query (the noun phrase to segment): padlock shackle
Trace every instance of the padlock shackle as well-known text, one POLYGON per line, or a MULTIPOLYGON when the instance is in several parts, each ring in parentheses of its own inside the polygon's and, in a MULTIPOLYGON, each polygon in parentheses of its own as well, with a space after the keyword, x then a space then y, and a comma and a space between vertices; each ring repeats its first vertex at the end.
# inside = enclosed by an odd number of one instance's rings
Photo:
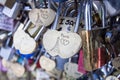
POLYGON ((75 33, 78 32, 80 20, 81 20, 81 17, 83 5, 83 1, 81 1, 79 6, 78 9, 78 13, 75 26, 74 31, 75 33))
POLYGON ((102 15, 101 13, 102 21, 102 27, 105 28, 106 21, 105 17, 106 19, 106 9, 104 3, 102 3, 101 9, 102 15))
POLYGON ((37 34, 34 39, 36 41, 38 41, 40 38, 40 36, 45 27, 46 26, 42 26, 37 34))
POLYGON ((88 0, 85 4, 85 12, 84 16, 85 22, 85 29, 87 30, 91 30, 91 2, 89 1, 88 0))
POLYGON ((62 7, 63 3, 62 2, 60 3, 59 4, 56 15, 55 21, 54 21, 52 29, 55 30, 57 27, 57 25, 59 21, 60 14, 62 10, 62 7))
POLYGON ((97 12, 98 11, 100 10, 101 12, 100 11, 101 15, 102 25, 102 28, 105 28, 106 20, 105 21, 106 15, 106 9, 105 4, 101 1, 99 1, 99 4, 97 4, 94 2, 93 1, 93 6, 97 12))
POLYGON ((28 29, 30 26, 29 26, 31 22, 30 19, 26 24, 23 29, 24 31, 28 29))

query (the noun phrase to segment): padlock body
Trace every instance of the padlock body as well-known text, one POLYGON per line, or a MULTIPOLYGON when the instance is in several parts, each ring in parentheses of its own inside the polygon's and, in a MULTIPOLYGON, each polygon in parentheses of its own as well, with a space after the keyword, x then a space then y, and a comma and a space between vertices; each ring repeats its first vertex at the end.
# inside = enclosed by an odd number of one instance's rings
POLYGON ((83 53, 84 53, 83 57, 84 59, 83 58, 84 64, 84 66, 87 71, 91 71, 97 69, 97 55, 95 47, 95 39, 93 39, 92 31, 83 30, 82 33, 83 49, 83 53))

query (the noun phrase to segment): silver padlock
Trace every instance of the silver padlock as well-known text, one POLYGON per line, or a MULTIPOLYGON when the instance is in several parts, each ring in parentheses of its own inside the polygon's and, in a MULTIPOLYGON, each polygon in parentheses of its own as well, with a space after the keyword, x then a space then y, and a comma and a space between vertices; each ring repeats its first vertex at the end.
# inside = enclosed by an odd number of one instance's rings
MULTIPOLYGON (((3 10, 3 13, 9 17, 15 19, 18 15, 20 11, 22 8, 22 4, 18 2, 17 2, 14 0, 13 3, 14 4, 12 4, 8 7, 9 6, 5 6, 3 10)), ((12 3, 8 1, 10 0, 6 0, 10 3, 12 3)), ((8 3, 8 5, 9 5, 9 4, 8 3)))
POLYGON ((11 41, 11 37, 8 37, 7 41, 4 48, 3 46, 0 51, 0 56, 5 59, 8 60, 12 59, 12 58, 14 54, 15 50, 12 45, 12 47, 9 46, 9 45, 11 41))
POLYGON ((18 22, 15 26, 14 30, 11 32, 10 32, 5 36, 7 36, 7 40, 5 44, 6 45, 2 47, 0 51, 0 56, 5 59, 7 60, 11 60, 14 55, 15 51, 13 44, 14 43, 11 43, 12 41, 12 37, 14 33, 17 29, 18 27, 18 22), (13 45, 11 46, 10 47, 10 43, 13 45))

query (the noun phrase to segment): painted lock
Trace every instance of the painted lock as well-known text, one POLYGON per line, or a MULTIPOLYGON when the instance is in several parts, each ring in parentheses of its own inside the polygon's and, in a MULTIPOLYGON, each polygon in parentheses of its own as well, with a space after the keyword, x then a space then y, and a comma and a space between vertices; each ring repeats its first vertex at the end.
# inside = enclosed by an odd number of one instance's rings
POLYGON ((44 9, 40 8, 42 9, 32 9, 29 13, 29 17, 33 24, 37 25, 38 26, 42 25, 47 26, 49 25, 54 21, 55 17, 55 11, 54 11, 51 9, 44 9))
POLYGON ((54 30, 48 30, 43 37, 43 44, 46 50, 50 55, 55 56, 59 55, 61 58, 67 58, 71 57, 77 53, 81 47, 82 45, 82 40, 79 34, 77 34, 77 32, 79 24, 80 16, 79 18, 80 14, 80 11, 79 13, 77 17, 78 17, 76 23, 75 27, 74 32, 59 31, 55 30, 59 19, 60 13, 60 7, 57 12, 57 15, 54 23, 55 25, 54 24, 52 29, 54 30), (48 38, 48 36, 46 36, 51 34, 53 34, 52 36, 48 38), (51 41, 49 45, 48 41, 51 41))
POLYGON ((41 68, 45 69, 46 71, 50 71, 54 69, 56 65, 54 61, 44 56, 41 56, 39 62, 41 66, 41 68))

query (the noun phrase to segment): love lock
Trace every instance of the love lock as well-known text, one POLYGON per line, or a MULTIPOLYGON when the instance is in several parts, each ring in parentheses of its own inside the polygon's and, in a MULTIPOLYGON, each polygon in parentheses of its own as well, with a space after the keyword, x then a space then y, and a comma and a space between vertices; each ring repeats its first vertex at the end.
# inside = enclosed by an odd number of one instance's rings
POLYGON ((15 63, 9 62, 4 59, 2 59, 2 63, 5 68, 6 66, 6 68, 11 70, 14 74, 15 75, 18 77, 22 77, 25 71, 25 68, 21 65, 17 63, 15 63))
MULTIPOLYGON (((92 27, 91 23, 92 25, 91 20, 91 12, 92 8, 91 10, 92 3, 91 5, 92 2, 88 1, 85 1, 85 8, 84 6, 85 10, 84 18, 85 22, 85 30, 83 30, 81 31, 83 43, 83 49, 84 57, 83 55, 84 59, 84 66, 87 71, 91 71, 99 68, 97 67, 99 66, 97 65, 101 65, 99 67, 100 67, 104 64, 106 63, 100 64, 102 65, 99 64, 97 63, 101 60, 98 60, 98 57, 100 58, 101 56, 97 56, 99 55, 99 49, 98 48, 98 53, 97 51, 98 55, 97 53, 96 55, 96 50, 99 46, 94 45, 97 43, 95 42, 99 43, 95 40, 95 35, 94 37, 93 32, 100 30, 99 29, 99 28, 95 30, 92 29, 92 27)), ((105 21, 103 19, 105 18, 102 18, 102 26, 101 30, 105 28, 105 25, 103 21, 105 21)), ((104 10, 103 8, 102 10, 104 10)))
POLYGON ((120 57, 117 57, 113 59, 112 62, 112 63, 115 68, 115 69, 120 70, 120 57))
POLYGON ((43 39, 43 44, 46 50, 50 55, 55 56, 59 55, 61 58, 68 58, 76 54, 81 47, 82 46, 81 41, 82 41, 80 36, 76 33, 78 29, 80 17, 80 12, 77 17, 78 17, 76 23, 75 30, 74 28, 74 33, 72 32, 61 31, 57 31, 54 29, 56 29, 60 14, 61 7, 61 3, 58 9, 56 19, 54 23, 53 28, 54 30, 49 30, 44 34, 43 39), (48 41, 51 41, 49 44, 48 41), (56 36, 53 36, 54 34, 56 36), (52 33, 53 35, 51 35, 52 33), (77 46, 74 46, 75 45, 77 46))
POLYGON ((19 27, 21 27, 21 26, 24 27, 24 29, 21 30, 18 30, 14 33, 14 36, 13 36, 13 43, 16 49, 18 50, 20 50, 21 53, 23 53, 23 54, 29 54, 29 53, 32 53, 35 50, 36 46, 37 45, 34 39, 29 36, 25 31, 29 27, 30 21, 26 24, 25 28, 24 25, 22 24, 19 27), (28 41, 29 40, 29 42, 28 41), (30 42, 30 43, 29 43, 30 42), (31 44, 32 43, 32 44, 31 44))
POLYGON ((56 65, 55 61, 49 58, 51 56, 47 57, 48 55, 46 51, 43 57, 42 55, 39 60, 39 62, 41 66, 41 68, 45 69, 47 71, 52 71, 56 66, 56 65), (47 66, 46 67, 46 65, 47 65, 47 66))
POLYGON ((115 76, 109 76, 104 80, 120 80, 115 76))
POLYGON ((41 9, 32 9, 29 13, 29 17, 31 22, 35 25, 41 26, 40 25, 48 26, 54 21, 55 15, 55 11, 51 10, 53 9, 48 8, 44 9, 40 8, 41 9))
POLYGON ((78 78, 82 76, 84 74, 78 71, 78 64, 77 64, 73 62, 71 62, 71 59, 73 58, 69 58, 69 62, 65 63, 64 68, 65 73, 66 72, 68 76, 72 76, 74 78, 78 78))

